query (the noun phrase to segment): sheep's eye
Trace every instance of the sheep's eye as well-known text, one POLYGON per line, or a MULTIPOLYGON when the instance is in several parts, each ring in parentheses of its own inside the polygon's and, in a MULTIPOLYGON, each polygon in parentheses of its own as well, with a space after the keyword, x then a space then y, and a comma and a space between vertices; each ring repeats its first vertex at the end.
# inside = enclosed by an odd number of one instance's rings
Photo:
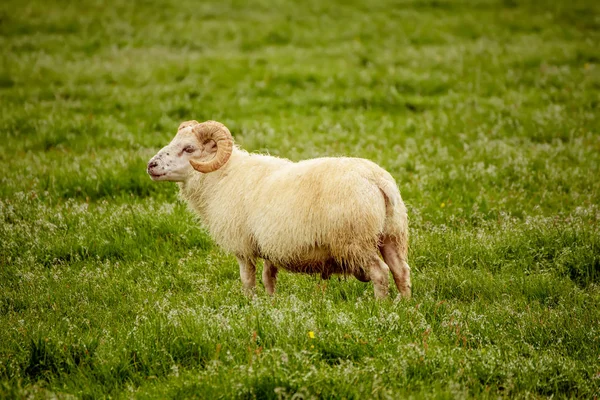
POLYGON ((194 149, 196 148, 189 146, 185 148, 184 147, 184 151, 187 153, 192 153, 196 150, 194 149))

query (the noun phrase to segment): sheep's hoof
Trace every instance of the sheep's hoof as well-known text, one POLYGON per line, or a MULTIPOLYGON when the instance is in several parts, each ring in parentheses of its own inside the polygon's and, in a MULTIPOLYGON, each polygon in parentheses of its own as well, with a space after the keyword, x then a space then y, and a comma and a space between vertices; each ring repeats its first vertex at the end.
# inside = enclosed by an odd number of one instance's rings
POLYGON ((397 302, 410 300, 411 296, 411 289, 409 288, 406 290, 404 290, 398 294, 395 300, 397 302))

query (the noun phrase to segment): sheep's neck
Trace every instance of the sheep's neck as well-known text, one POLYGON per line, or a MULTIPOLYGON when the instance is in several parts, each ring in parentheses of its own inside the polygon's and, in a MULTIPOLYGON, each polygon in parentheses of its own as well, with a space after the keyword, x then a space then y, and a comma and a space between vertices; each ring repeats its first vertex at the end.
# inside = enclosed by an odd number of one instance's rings
POLYGON ((234 148, 229 161, 218 170, 207 174, 193 172, 186 181, 178 183, 180 190, 180 197, 186 201, 193 209, 201 215, 204 215, 204 206, 211 189, 218 185, 218 181, 225 176, 249 155, 245 151, 234 148))

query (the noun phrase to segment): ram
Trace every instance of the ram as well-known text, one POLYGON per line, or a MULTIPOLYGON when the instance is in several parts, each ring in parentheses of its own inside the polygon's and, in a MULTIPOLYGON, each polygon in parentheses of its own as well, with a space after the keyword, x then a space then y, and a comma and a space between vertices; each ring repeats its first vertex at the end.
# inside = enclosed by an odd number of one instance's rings
POLYGON ((174 139, 148 162, 147 172, 154 181, 178 181, 181 196, 199 217, 201 222, 218 245, 237 256, 244 290, 251 293, 254 289, 257 259, 264 259, 262 277, 266 292, 274 294, 278 268, 296 272, 318 274, 325 280, 332 274, 352 275, 364 282, 373 281, 376 298, 387 297, 390 270, 401 295, 408 299, 411 294, 410 268, 407 263, 408 237, 407 212, 396 184, 391 175, 373 162, 358 158, 319 158, 295 162, 271 156, 249 153, 235 146, 231 133, 222 123, 189 121, 181 123, 174 139))

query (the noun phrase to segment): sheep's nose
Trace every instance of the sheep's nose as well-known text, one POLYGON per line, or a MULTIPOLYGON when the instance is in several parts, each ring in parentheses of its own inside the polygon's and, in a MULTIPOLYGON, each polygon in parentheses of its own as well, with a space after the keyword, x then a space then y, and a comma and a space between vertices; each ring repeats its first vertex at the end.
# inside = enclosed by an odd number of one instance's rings
POLYGON ((148 164, 148 170, 149 170, 157 166, 158 164, 158 162, 156 161, 150 161, 148 164))

